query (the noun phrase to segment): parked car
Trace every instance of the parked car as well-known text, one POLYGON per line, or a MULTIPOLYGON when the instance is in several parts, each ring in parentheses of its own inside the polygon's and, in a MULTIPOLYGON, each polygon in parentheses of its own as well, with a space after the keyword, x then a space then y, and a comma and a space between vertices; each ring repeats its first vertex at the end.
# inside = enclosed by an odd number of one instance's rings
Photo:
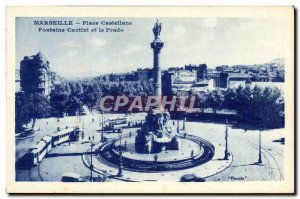
POLYGON ((194 174, 185 174, 187 175, 183 175, 180 180, 180 182, 205 182, 205 179, 194 174))
POLYGON ((64 173, 62 176, 61 181, 64 182, 83 182, 84 180, 81 176, 80 174, 74 173, 64 173))

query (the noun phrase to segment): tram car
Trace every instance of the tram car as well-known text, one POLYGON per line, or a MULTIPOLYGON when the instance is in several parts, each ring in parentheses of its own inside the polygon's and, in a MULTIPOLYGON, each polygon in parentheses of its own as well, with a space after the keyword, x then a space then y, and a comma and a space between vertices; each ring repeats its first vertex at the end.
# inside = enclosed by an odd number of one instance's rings
POLYGON ((84 133, 78 126, 76 127, 75 127, 73 131, 70 135, 70 141, 74 142, 79 141, 84 138, 84 133))
POLYGON ((78 141, 80 139, 80 135, 81 131, 79 127, 74 127, 76 128, 67 128, 63 130, 58 131, 56 134, 52 135, 52 147, 56 147, 55 146, 68 141, 78 141))
POLYGON ((43 137, 34 147, 29 149, 27 153, 25 155, 25 160, 26 164, 31 165, 35 165, 42 161, 43 158, 49 153, 51 149, 57 145, 67 141, 78 141, 82 132, 79 127, 74 127, 76 128, 67 128, 63 130, 59 131, 54 135, 50 136, 48 135, 43 137))
POLYGON ((127 119, 128 118, 124 117, 119 118, 119 117, 115 119, 110 119, 109 122, 109 124, 114 125, 118 125, 127 124, 127 119))
POLYGON ((121 131, 121 127, 118 125, 119 126, 115 125, 109 124, 105 126, 104 125, 103 131, 107 133, 119 133, 121 131))
POLYGON ((30 148, 27 153, 26 156, 26 163, 31 165, 35 165, 42 161, 42 160, 50 150, 51 150, 52 146, 51 142, 52 138, 51 136, 44 136, 36 145, 34 148, 30 148))
POLYGON ((142 127, 142 125, 144 121, 145 120, 142 120, 138 121, 129 121, 127 126, 129 127, 127 128, 135 128, 142 127))
POLYGON ((103 132, 104 131, 108 133, 110 132, 113 133, 119 133, 121 129, 122 128, 126 128, 128 126, 127 119, 126 117, 117 117, 119 118, 111 119, 108 120, 103 128, 103 132))

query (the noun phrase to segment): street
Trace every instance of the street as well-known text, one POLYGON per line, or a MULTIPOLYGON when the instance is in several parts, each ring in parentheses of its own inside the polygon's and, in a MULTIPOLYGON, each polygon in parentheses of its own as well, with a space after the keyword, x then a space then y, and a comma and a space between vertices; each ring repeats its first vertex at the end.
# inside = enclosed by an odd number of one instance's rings
MULTIPOLYGON (((55 134, 57 127, 61 128, 76 126, 84 126, 85 137, 83 141, 71 143, 64 143, 52 149, 39 165, 29 170, 23 169, 16 170, 16 181, 60 181, 63 174, 67 172, 71 172, 78 173, 83 176, 90 176, 90 169, 83 163, 83 153, 87 152, 90 148, 90 143, 86 140, 94 135, 94 143, 100 143, 101 131, 96 131, 101 128, 99 125, 101 117, 99 113, 94 113, 93 115, 89 114, 81 118, 81 120, 77 117, 70 117, 60 118, 58 122, 56 118, 51 118, 38 120, 36 124, 41 130, 35 133, 34 137, 16 141, 16 157, 21 158, 31 146, 45 135, 55 134)), ((206 177, 206 181, 276 181, 284 179, 284 145, 278 140, 284 137, 284 133, 282 129, 271 130, 262 132, 262 165, 255 164, 258 159, 258 131, 245 131, 241 129, 236 129, 228 127, 228 149, 233 155, 231 164, 224 170, 211 176, 206 177)), ((188 134, 194 135, 213 142, 216 147, 220 146, 220 151, 224 151, 225 141, 225 124, 221 124, 194 122, 186 121, 186 129, 188 134)), ((121 117, 123 114, 105 114, 104 118, 107 119, 121 117)), ((119 134, 115 133, 108 134, 104 134, 109 138, 117 138, 119 134)), ((146 115, 144 113, 133 116, 138 120, 143 118, 146 115)), ((130 175, 138 175, 141 173, 131 171, 130 175)), ((182 170, 181 173, 184 174, 186 170, 182 170)), ((182 128, 182 122, 180 122, 180 128, 182 128)), ((95 171, 94 176, 98 175, 95 171)), ((157 176, 162 175, 159 172, 157 176)), ((157 177, 158 181, 161 178, 157 177)), ((118 179, 111 179, 113 181, 118 179)))

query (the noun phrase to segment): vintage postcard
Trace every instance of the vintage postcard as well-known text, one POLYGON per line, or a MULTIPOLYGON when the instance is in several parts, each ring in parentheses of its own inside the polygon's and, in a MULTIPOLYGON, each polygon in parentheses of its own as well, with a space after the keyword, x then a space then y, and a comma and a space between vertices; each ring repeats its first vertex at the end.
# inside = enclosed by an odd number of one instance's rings
POLYGON ((90 7, 7 7, 7 141, 7 193, 134 193, 138 194, 153 193, 169 194, 202 193, 280 193, 291 194, 295 192, 294 76, 294 10, 293 6, 279 7, 90 7))

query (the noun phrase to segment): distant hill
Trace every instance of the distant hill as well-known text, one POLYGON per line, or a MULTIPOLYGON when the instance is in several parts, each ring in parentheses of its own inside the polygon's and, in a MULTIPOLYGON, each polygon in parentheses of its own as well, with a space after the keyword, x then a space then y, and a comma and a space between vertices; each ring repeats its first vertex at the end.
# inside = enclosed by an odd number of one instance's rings
POLYGON ((284 58, 277 58, 275 59, 270 61, 265 64, 273 64, 283 67, 285 66, 285 62, 284 58))

